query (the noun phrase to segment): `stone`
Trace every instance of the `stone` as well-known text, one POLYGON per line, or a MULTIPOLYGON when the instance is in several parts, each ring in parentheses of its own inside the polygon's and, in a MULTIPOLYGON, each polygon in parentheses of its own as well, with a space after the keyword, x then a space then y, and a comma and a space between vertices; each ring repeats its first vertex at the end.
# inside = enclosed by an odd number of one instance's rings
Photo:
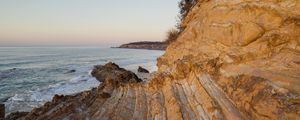
POLYGON ((73 69, 74 70, 70 70, 66 72, 66 74, 71 73, 73 73, 77 71, 73 69))
POLYGON ((5 120, 16 120, 20 119, 28 114, 28 112, 15 112, 13 113, 12 113, 7 116, 6 116, 5 120))
POLYGON ((0 120, 4 119, 5 117, 5 104, 0 104, 0 120))
POLYGON ((105 82, 105 80, 110 79, 114 80, 116 82, 121 83, 125 83, 129 82, 132 83, 139 82, 143 81, 141 79, 137 77, 137 75, 130 71, 123 69, 125 68, 121 68, 116 64, 111 62, 104 65, 101 65, 95 66, 91 73, 95 78, 101 82, 105 82))
POLYGON ((146 69, 140 66, 138 68, 138 72, 144 73, 148 73, 150 72, 146 69))

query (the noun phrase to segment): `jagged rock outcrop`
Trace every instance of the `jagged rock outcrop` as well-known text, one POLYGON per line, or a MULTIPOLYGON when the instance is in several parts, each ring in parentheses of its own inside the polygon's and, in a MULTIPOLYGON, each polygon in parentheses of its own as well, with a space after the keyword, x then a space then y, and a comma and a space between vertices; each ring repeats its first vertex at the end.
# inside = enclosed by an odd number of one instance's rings
POLYGON ((110 79, 111 79, 119 83, 124 83, 126 84, 128 82, 134 83, 137 82, 141 82, 142 80, 136 76, 133 72, 123 69, 125 68, 120 68, 117 64, 110 62, 105 65, 98 65, 94 67, 94 70, 90 73, 101 82, 105 82, 105 80, 110 79))
MULTIPOLYGON (((194 7, 185 19, 183 25, 185 29, 181 34, 176 42, 173 42, 167 49, 165 54, 159 58, 158 63, 159 70, 151 80, 143 82, 128 82, 129 78, 121 84, 114 84, 120 77, 107 77, 112 75, 102 75, 102 72, 98 73, 104 81, 98 88, 72 96, 63 96, 55 98, 52 102, 46 103, 43 107, 35 109, 23 119, 98 119, 105 120, 107 119, 118 120, 168 119, 173 120, 188 119, 211 120, 219 119, 236 120, 257 120, 264 119, 271 120, 284 119, 293 120, 300 119, 300 23, 300 2, 297 0, 203 0, 194 7)), ((115 69, 107 69, 109 73, 114 73, 115 69)))
POLYGON ((143 73, 150 73, 148 70, 140 66, 138 68, 138 72, 143 73))

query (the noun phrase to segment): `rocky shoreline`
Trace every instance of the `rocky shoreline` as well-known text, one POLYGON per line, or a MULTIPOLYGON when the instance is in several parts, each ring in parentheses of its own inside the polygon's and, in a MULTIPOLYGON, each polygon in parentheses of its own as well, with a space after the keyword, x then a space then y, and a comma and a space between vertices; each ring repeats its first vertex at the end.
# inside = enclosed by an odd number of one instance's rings
MULTIPOLYGON (((123 86, 129 84, 140 83, 140 82, 149 80, 153 74, 154 73, 145 73, 144 71, 149 71, 139 66, 138 70, 139 69, 143 69, 144 70, 136 74, 123 68, 120 68, 117 64, 110 62, 104 65, 96 65, 90 74, 94 77, 100 82, 102 82, 99 87, 92 89, 92 90, 72 95, 55 95, 52 100, 52 101, 46 103, 40 108, 36 108, 34 109, 30 112, 14 112, 6 116, 5 120, 10 120, 23 119, 27 120, 38 119, 42 119, 38 117, 36 117, 36 115, 41 114, 45 114, 51 109, 56 108, 55 105, 63 105, 60 107, 69 107, 68 105, 72 105, 72 107, 67 109, 71 109, 79 107, 85 104, 84 102, 88 102, 88 100, 91 100, 91 97, 100 97, 97 99, 106 99, 111 97, 112 91, 113 90, 121 86, 123 86), (74 104, 75 101, 80 102, 80 100, 85 100, 82 104, 74 104), (66 105, 67 102, 71 102, 70 104, 66 105), (89 96, 89 99, 85 98, 89 96), (78 99, 79 101, 75 100, 78 99)), ((3 104, 1 105, 0 106, 0 120, 1 120, 1 117, 4 117, 5 110, 4 108, 4 104, 3 104)), ((75 117, 71 117, 75 119, 80 118, 85 118, 82 116, 77 116, 75 117)), ((58 118, 52 117, 50 118, 52 119, 60 119, 58 118)), ((66 108, 65 108, 63 112, 67 112, 66 108)), ((45 117, 45 119, 47 119, 51 117, 46 117, 45 117)))
POLYGON ((163 42, 152 42, 146 41, 144 42, 134 42, 121 45, 118 47, 111 47, 114 48, 120 48, 135 49, 141 49, 156 50, 165 50, 167 47, 167 43, 163 42))
POLYGON ((93 71, 93 76, 104 83, 94 89, 74 95, 62 96, 55 96, 52 101, 39 108, 34 109, 26 115, 18 118, 28 120, 60 120, 64 119, 95 120, 101 119, 106 120, 179 120, 261 120, 296 120, 300 118, 300 32, 300 3, 291 1, 265 0, 250 1, 246 0, 207 0, 198 2, 188 14, 182 24, 185 29, 174 43, 169 45, 164 55, 157 59, 158 71, 149 80, 144 81, 131 72, 119 67, 111 62, 105 65, 96 66, 93 71))

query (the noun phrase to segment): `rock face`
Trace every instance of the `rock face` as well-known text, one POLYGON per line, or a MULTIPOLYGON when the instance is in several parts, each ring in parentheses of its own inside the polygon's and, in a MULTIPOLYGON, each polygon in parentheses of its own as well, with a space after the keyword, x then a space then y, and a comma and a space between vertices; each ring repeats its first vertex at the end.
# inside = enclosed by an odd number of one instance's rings
POLYGON ((113 65, 101 73, 102 67, 96 69, 93 75, 103 83, 98 88, 72 96, 58 96, 42 107, 34 110, 22 119, 35 119, 39 120, 52 119, 98 119, 127 120, 164 119, 177 120, 186 119, 213 120, 217 119, 238 120, 258 120, 262 119, 271 120, 284 119, 293 120, 300 119, 300 21, 300 2, 296 0, 203 0, 196 5, 186 18, 183 24, 186 28, 179 37, 177 41, 172 43, 167 49, 165 54, 158 61, 159 72, 148 82, 138 82, 132 74, 127 78, 120 77, 119 69, 113 65), (119 84, 114 81, 123 81, 119 84))
MULTIPOLYGON (((200 95, 203 97, 195 97, 194 100, 214 103, 214 109, 210 108, 205 108, 206 105, 201 105, 204 110, 206 115, 213 116, 213 111, 219 111, 221 118, 234 119, 299 119, 300 69, 300 17, 300 2, 296 0, 286 0, 282 1, 274 0, 211 0, 197 4, 185 20, 183 24, 186 28, 175 43, 171 44, 167 49, 166 53, 159 60, 158 64, 160 72, 167 71, 176 79, 185 81, 184 85, 188 81, 198 81, 200 88, 206 90, 200 95), (208 96, 205 100, 204 96, 208 96)), ((182 88, 194 90, 193 84, 189 84, 182 88)), ((188 92, 190 90, 183 90, 186 94, 196 96, 188 92)), ((192 97, 187 97, 190 103, 192 97)))
POLYGON ((168 46, 167 43, 163 42, 134 42, 132 43, 124 44, 116 48, 124 48, 137 49, 141 49, 156 50, 165 50, 167 47, 168 46))

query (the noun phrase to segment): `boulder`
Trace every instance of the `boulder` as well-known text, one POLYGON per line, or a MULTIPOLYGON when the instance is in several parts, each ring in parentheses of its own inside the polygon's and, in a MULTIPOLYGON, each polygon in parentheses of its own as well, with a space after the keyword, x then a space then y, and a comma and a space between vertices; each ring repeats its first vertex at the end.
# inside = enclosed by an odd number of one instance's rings
POLYGON ((125 68, 121 68, 116 64, 111 62, 104 65, 99 65, 95 66, 91 73, 95 78, 101 82, 105 82, 107 80, 112 80, 113 82, 122 83, 135 83, 143 81, 139 78, 138 78, 136 74, 130 71, 123 69, 125 68))
POLYGON ((138 68, 138 72, 143 73, 148 73, 150 72, 146 69, 140 66, 138 68))
POLYGON ((73 73, 77 71, 73 69, 74 70, 70 70, 66 72, 66 74, 71 73, 73 73))

